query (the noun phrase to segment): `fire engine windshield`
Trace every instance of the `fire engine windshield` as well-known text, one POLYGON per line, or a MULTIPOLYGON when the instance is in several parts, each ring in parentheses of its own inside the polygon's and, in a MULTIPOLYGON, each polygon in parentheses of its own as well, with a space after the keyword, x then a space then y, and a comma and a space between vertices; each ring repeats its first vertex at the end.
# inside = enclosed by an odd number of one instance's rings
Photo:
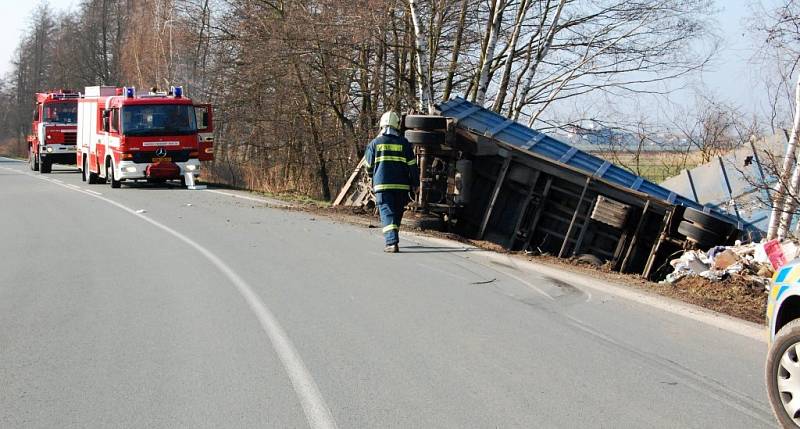
POLYGON ((44 119, 45 122, 56 123, 76 123, 77 119, 77 102, 55 102, 53 103, 47 103, 43 105, 44 119))
POLYGON ((130 136, 165 135, 182 135, 193 134, 197 132, 196 118, 193 106, 189 105, 160 104, 152 105, 133 105, 123 106, 121 110, 122 115, 122 134, 130 136))

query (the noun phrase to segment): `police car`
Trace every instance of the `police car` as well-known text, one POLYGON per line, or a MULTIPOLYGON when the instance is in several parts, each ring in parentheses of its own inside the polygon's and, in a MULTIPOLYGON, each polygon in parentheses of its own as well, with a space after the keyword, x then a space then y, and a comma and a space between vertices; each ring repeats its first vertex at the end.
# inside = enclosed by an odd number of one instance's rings
POLYGON ((770 405, 783 428, 800 428, 800 258, 780 268, 774 276, 768 300, 767 317, 770 343, 766 366, 766 381, 770 405))

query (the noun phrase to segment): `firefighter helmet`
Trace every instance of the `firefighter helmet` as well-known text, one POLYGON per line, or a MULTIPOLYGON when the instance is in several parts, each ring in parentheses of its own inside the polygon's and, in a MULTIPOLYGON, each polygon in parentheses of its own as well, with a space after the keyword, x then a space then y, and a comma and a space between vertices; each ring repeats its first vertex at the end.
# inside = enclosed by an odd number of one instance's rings
POLYGON ((383 114, 380 120, 380 128, 390 127, 399 130, 400 128, 400 119, 397 113, 393 111, 388 111, 383 114))

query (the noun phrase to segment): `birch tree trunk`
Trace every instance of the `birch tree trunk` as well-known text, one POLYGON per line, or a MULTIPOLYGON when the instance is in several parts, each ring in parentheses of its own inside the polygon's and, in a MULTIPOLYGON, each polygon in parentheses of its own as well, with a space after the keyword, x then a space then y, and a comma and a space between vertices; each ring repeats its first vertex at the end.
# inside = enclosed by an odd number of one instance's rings
POLYGON ((443 94, 443 100, 447 101, 450 97, 453 85, 453 81, 457 68, 463 35, 464 25, 465 24, 468 7, 468 0, 462 0, 461 10, 459 18, 459 23, 456 32, 450 64, 445 82, 445 86, 443 94))
POLYGON ((486 60, 486 53, 492 31, 492 17, 494 16, 498 0, 490 0, 488 15, 490 17, 486 21, 486 27, 480 47, 480 52, 479 61, 475 69, 475 71, 470 81, 467 92, 469 100, 473 103, 476 103, 477 91, 479 84, 480 73, 486 60))
POLYGON ((492 25, 490 31, 489 40, 486 47, 484 58, 480 71, 477 88, 477 92, 475 102, 480 106, 484 105, 489 84, 491 78, 490 71, 494 58, 499 33, 501 29, 503 15, 506 5, 506 0, 498 0, 494 13, 491 17, 492 21, 492 25))
POLYGON ((798 188, 800 188, 800 165, 795 162, 795 152, 798 141, 798 133, 800 133, 800 75, 798 79, 796 86, 795 101, 795 111, 792 131, 790 137, 787 147, 787 151, 780 180, 777 186, 775 200, 770 219, 770 223, 767 236, 771 239, 778 237, 782 238, 787 236, 797 205, 797 201, 796 197, 798 188), (787 191, 783 189, 792 164, 794 164, 794 167, 787 191), (776 229, 772 226, 779 214, 781 216, 776 229))
POLYGON ((525 16, 529 5, 529 0, 521 0, 517 14, 511 39, 509 43, 510 48, 507 55, 501 80, 495 100, 492 107, 493 111, 500 113, 506 98, 513 65, 515 58, 515 53, 522 26, 525 20, 525 16))
POLYGON ((419 10, 417 6, 417 0, 409 0, 409 6, 415 33, 416 66, 417 70, 419 91, 420 92, 419 109, 428 113, 433 112, 432 95, 429 68, 427 33, 424 22, 419 16, 419 10))
POLYGON ((537 50, 537 54, 531 67, 527 70, 527 74, 524 83, 517 100, 517 104, 514 108, 514 120, 518 119, 519 115, 526 104, 526 98, 533 85, 533 79, 536 73, 537 68, 542 59, 546 56, 547 52, 552 44, 554 38, 558 28, 561 13, 567 0, 560 0, 553 19, 545 39, 541 46, 537 50))
POLYGON ((792 167, 795 163, 795 154, 797 146, 797 135, 798 121, 800 121, 800 105, 797 100, 800 95, 800 77, 796 85, 796 108, 793 128, 793 132, 788 141, 784 160, 779 180, 775 188, 767 234, 767 239, 770 240, 776 238, 778 232, 782 210, 785 200, 786 185, 789 181, 792 173, 792 167))

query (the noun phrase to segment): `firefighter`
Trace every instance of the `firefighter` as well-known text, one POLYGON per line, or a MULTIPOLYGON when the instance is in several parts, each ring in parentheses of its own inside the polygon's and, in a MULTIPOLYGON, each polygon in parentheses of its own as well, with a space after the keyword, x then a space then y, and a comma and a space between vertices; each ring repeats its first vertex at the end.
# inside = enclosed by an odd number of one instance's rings
POLYGON ((372 179, 374 192, 382 223, 385 240, 384 252, 391 253, 399 253, 399 229, 406 204, 410 201, 409 194, 416 191, 419 181, 419 172, 412 146, 400 133, 400 119, 397 113, 389 111, 382 115, 380 122, 380 135, 370 142, 366 149, 365 156, 365 164, 369 175, 372 179))

